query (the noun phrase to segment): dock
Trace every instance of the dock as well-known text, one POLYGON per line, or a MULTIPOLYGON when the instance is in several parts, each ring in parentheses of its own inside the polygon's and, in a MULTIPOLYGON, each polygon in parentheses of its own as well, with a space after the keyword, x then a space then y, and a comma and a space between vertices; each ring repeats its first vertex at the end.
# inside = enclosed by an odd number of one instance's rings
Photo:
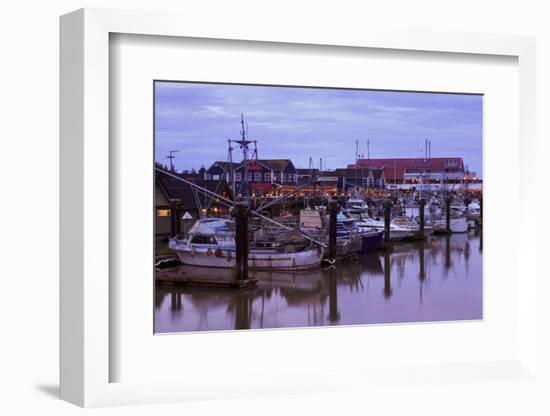
POLYGON ((155 281, 160 284, 171 285, 194 286, 220 288, 225 288, 240 289, 252 287, 257 285, 258 279, 253 277, 243 280, 235 279, 229 272, 225 275, 213 275, 206 273, 203 275, 185 273, 169 270, 157 270, 155 273, 155 281))

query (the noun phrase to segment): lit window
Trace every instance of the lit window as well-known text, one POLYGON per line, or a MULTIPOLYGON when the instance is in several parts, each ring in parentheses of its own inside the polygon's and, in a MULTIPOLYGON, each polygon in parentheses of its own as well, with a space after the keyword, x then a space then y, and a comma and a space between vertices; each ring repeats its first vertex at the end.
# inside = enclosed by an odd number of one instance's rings
POLYGON ((235 181, 240 182, 242 180, 242 176, 241 172, 235 172, 235 181))
POLYGON ((213 175, 212 178, 214 180, 219 180, 220 179, 219 175, 213 175))
POLYGON ((156 211, 157 213, 157 217, 167 217, 171 216, 171 210, 169 209, 157 209, 156 211))
POLYGON ((264 175, 265 182, 266 181, 271 181, 271 172, 266 172, 264 175))

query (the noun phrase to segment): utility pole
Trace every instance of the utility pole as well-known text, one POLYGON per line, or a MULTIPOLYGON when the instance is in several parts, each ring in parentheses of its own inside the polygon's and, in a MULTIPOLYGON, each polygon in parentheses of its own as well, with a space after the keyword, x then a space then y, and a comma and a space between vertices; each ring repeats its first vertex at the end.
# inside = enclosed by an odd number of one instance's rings
POLYGON ((180 151, 178 150, 170 150, 169 152, 169 156, 166 157, 170 160, 170 171, 174 171, 173 159, 175 159, 174 153, 178 153, 180 151))

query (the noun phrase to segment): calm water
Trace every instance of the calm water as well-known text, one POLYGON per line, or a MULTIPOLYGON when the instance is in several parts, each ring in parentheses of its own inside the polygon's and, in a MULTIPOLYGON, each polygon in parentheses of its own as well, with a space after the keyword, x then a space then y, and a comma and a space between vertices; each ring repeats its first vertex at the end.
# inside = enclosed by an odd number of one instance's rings
MULTIPOLYGON (((155 304, 156 332, 206 331, 235 329, 296 327, 359 324, 482 319, 482 258, 480 234, 471 233, 431 238, 423 243, 398 244, 392 253, 381 252, 363 255, 356 261, 312 273, 255 273, 259 280, 258 287, 244 290, 157 286, 155 304)), ((180 266, 179 272, 191 272, 184 266, 180 266)), ((208 273, 227 273, 220 270, 213 270, 208 273)))

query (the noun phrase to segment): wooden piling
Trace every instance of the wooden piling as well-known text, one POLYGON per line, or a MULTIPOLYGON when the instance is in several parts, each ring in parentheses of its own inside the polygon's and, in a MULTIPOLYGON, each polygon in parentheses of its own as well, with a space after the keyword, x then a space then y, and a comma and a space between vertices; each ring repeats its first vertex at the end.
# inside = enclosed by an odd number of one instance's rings
POLYGON ((483 198, 482 195, 479 199, 480 211, 479 226, 482 227, 483 225, 483 198))
POLYGON ((391 209, 393 204, 391 200, 390 199, 386 199, 383 203, 384 211, 384 241, 385 243, 389 243, 390 239, 390 235, 391 213, 391 209))
POLYGON ((235 207, 234 214, 235 218, 236 232, 235 240, 236 244, 236 255, 235 276, 236 280, 244 281, 248 279, 248 259, 249 245, 248 224, 249 210, 247 204, 238 203, 235 207))
POLYGON ((447 197, 446 199, 445 197, 445 206, 446 226, 446 231, 447 233, 451 233, 450 218, 451 210, 450 205, 451 207, 451 197, 447 197))
POLYGON ((420 238, 423 239, 425 238, 425 208, 426 202, 424 199, 420 199, 419 201, 419 205, 420 213, 419 211, 420 223, 420 238))
POLYGON ((339 211, 339 206, 337 202, 331 202, 329 205, 329 261, 334 262, 337 257, 337 215, 339 211))

